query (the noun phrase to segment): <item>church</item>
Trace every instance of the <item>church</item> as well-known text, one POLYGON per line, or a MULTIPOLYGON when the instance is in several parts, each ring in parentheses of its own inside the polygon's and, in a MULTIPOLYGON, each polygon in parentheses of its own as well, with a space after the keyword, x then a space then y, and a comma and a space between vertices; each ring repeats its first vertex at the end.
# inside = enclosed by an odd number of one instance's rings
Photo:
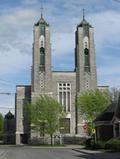
POLYGON ((60 102, 64 109, 66 113, 66 118, 64 119, 65 127, 64 133, 73 135, 77 134, 81 136, 85 136, 83 128, 84 121, 81 116, 82 116, 78 111, 76 104, 76 98, 78 93, 82 93, 86 91, 91 89, 93 90, 97 88, 96 60, 95 46, 94 39, 94 28, 86 20, 84 14, 82 21, 76 26, 75 37, 75 50, 74 54, 75 58, 75 66, 74 71, 55 71, 51 69, 51 44, 50 29, 50 25, 47 23, 42 14, 41 15, 40 19, 34 26, 33 32, 34 38, 33 37, 32 60, 31 84, 32 85, 17 85, 16 88, 15 109, 16 125, 16 144, 27 142, 28 138, 30 138, 30 131, 28 125, 28 121, 24 111, 23 106, 26 101, 32 102, 32 103, 36 101, 36 98, 42 95, 48 95, 60 102))

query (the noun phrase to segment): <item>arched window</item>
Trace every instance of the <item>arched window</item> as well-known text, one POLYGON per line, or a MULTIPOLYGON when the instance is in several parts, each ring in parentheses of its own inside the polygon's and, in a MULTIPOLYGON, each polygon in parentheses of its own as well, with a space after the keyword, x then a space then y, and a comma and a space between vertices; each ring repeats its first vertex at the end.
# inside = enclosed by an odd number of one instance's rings
POLYGON ((89 51, 86 47, 84 50, 85 65, 85 72, 90 72, 90 62, 89 51))
POLYGON ((39 39, 39 48, 42 48, 43 46, 43 49, 45 44, 44 43, 45 39, 43 35, 41 35, 39 39))
POLYGON ((89 51, 86 47, 84 50, 85 58, 85 66, 89 66, 89 51))
POLYGON ((45 50, 42 46, 40 49, 40 65, 45 65, 45 50))
POLYGON ((45 35, 45 26, 46 25, 42 24, 40 26, 40 33, 41 35, 45 35))

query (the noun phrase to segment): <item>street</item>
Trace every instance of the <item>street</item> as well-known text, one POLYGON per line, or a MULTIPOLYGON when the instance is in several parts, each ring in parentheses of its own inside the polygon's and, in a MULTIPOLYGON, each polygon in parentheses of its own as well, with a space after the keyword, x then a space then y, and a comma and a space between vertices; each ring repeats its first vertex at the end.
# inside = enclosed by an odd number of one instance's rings
POLYGON ((32 147, 26 146, 22 147, 4 146, 0 146, 0 159, 114 159, 120 159, 120 153, 111 153, 109 154, 105 153, 101 153, 95 154, 97 153, 91 154, 90 154, 86 152, 82 152, 82 150, 79 151, 81 152, 78 152, 71 148, 48 148, 32 147))

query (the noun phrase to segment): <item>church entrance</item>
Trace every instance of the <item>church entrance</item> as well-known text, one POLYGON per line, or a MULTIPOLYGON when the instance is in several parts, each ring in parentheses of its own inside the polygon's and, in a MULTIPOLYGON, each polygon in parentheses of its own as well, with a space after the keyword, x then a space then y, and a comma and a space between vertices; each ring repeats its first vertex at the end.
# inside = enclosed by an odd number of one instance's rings
POLYGON ((60 133, 63 134, 69 134, 70 132, 70 119, 68 118, 64 118, 60 120, 60 125, 61 125, 60 129, 60 133))
POLYGON ((20 134, 20 140, 22 144, 28 144, 28 134, 20 134))

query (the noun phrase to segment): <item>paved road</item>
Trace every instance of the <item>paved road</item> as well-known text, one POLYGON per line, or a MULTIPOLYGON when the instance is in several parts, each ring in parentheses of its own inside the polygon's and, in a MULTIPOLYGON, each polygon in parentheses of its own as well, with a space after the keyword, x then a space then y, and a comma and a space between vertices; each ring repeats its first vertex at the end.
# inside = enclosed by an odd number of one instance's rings
POLYGON ((5 148, 0 147, 0 159, 77 159, 76 154, 80 154, 79 153, 74 151, 70 149, 56 148, 40 148, 32 147, 34 148, 30 147, 3 147, 5 148))
POLYGON ((46 148, 28 147, 0 147, 0 159, 120 159, 120 153, 106 154, 90 154, 82 151, 78 152, 75 151, 70 148, 46 148))

